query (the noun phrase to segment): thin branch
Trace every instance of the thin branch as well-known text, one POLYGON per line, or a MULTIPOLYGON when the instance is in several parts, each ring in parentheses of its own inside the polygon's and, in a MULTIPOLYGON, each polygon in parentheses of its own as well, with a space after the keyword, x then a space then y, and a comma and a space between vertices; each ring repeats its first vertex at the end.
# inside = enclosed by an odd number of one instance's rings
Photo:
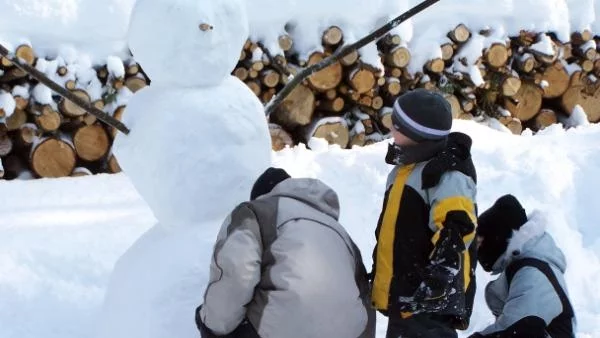
POLYGON ((12 62, 13 64, 27 73, 32 77, 63 97, 71 101, 78 106, 96 117, 110 126, 115 128, 125 134, 128 134, 130 130, 121 122, 108 114, 91 105, 91 104, 78 97, 69 91, 47 77, 47 76, 28 64, 23 62, 0 43, 0 54, 12 62))
POLYGON ((326 68, 350 53, 363 47, 381 37, 405 21, 434 4, 441 0, 425 0, 379 28, 371 33, 352 44, 339 48, 331 55, 320 62, 304 69, 282 88, 282 90, 269 102, 265 108, 265 114, 268 116, 277 109, 283 101, 293 90, 300 83, 306 78, 323 69, 326 68))

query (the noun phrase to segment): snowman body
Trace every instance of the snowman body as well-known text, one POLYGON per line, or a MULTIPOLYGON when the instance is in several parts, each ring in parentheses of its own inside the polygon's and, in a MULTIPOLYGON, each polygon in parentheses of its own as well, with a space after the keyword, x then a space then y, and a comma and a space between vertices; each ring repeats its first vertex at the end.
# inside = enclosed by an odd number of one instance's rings
POLYGON ((211 253, 220 225, 236 204, 248 199, 252 184, 259 174, 270 165, 271 148, 268 128, 261 103, 245 84, 229 75, 236 63, 242 46, 249 33, 244 0, 138 0, 132 14, 129 41, 134 56, 152 80, 152 85, 139 91, 129 101, 122 121, 132 130, 129 135, 118 134, 112 149, 125 173, 152 210, 158 222, 136 241, 115 264, 95 334, 100 338, 143 338, 198 337, 194 321, 194 309, 201 303, 207 281, 211 253))

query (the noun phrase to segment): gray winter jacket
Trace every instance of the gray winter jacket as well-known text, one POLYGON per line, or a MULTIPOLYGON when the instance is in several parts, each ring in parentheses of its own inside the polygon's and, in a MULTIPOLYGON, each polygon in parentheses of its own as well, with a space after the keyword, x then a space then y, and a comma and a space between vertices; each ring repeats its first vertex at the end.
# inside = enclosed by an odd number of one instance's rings
MULTIPOLYGON (((514 275, 509 287, 506 270, 510 263, 523 258, 534 258, 548 263, 557 279, 562 289, 567 293, 565 281, 563 276, 566 268, 566 261, 562 251, 558 248, 550 235, 545 232, 546 220, 540 212, 534 212, 529 217, 528 222, 512 235, 506 253, 497 260, 493 268, 493 274, 501 274, 496 280, 489 283, 486 288, 485 295, 488 306, 496 318, 496 322, 479 333, 485 336, 502 333, 516 323, 525 318, 542 318, 547 327, 563 310, 560 298, 549 280, 541 271, 534 267, 526 266, 518 270, 514 275)), ((576 322, 573 318, 573 329, 576 322)))
POLYGON ((272 192, 249 203, 243 203, 234 210, 226 220, 218 236, 210 269, 210 279, 199 315, 203 323, 217 335, 230 334, 246 317, 262 338, 297 338, 324 337, 333 338, 374 337, 374 311, 370 309, 369 304, 366 275, 359 278, 362 282, 357 283, 357 272, 365 273, 360 253, 342 226, 337 222, 339 215, 339 203, 336 193, 320 181, 313 179, 287 179, 276 186, 272 192))

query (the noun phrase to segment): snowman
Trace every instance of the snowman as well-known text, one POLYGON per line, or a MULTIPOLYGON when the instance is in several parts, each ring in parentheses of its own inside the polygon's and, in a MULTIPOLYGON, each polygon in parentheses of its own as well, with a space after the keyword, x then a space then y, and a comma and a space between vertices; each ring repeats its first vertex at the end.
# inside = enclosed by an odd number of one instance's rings
POLYGON ((201 302, 208 277, 208 270, 213 243, 221 223, 236 204, 248 199, 251 186, 260 173, 270 165, 271 148, 269 132, 262 105, 246 85, 230 74, 236 63, 243 45, 248 36, 248 24, 244 0, 138 0, 133 10, 129 30, 129 44, 134 56, 152 80, 152 85, 139 91, 129 101, 123 121, 131 130, 130 134, 116 136, 113 151, 125 173, 152 210, 158 222, 137 240, 116 264, 107 291, 95 335, 100 338, 144 338, 199 337, 194 321, 194 310, 201 302))

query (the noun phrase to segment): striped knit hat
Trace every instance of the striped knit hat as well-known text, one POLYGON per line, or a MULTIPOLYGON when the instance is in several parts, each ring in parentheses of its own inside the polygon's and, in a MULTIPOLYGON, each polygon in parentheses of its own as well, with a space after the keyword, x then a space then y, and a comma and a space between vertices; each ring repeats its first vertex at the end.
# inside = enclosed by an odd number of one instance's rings
POLYGON ((393 127, 398 131, 409 138, 417 142, 432 140, 438 140, 446 138, 450 131, 452 124, 452 116, 451 107, 444 97, 437 93, 423 89, 415 89, 400 96, 395 102, 393 108, 392 119, 393 127))

